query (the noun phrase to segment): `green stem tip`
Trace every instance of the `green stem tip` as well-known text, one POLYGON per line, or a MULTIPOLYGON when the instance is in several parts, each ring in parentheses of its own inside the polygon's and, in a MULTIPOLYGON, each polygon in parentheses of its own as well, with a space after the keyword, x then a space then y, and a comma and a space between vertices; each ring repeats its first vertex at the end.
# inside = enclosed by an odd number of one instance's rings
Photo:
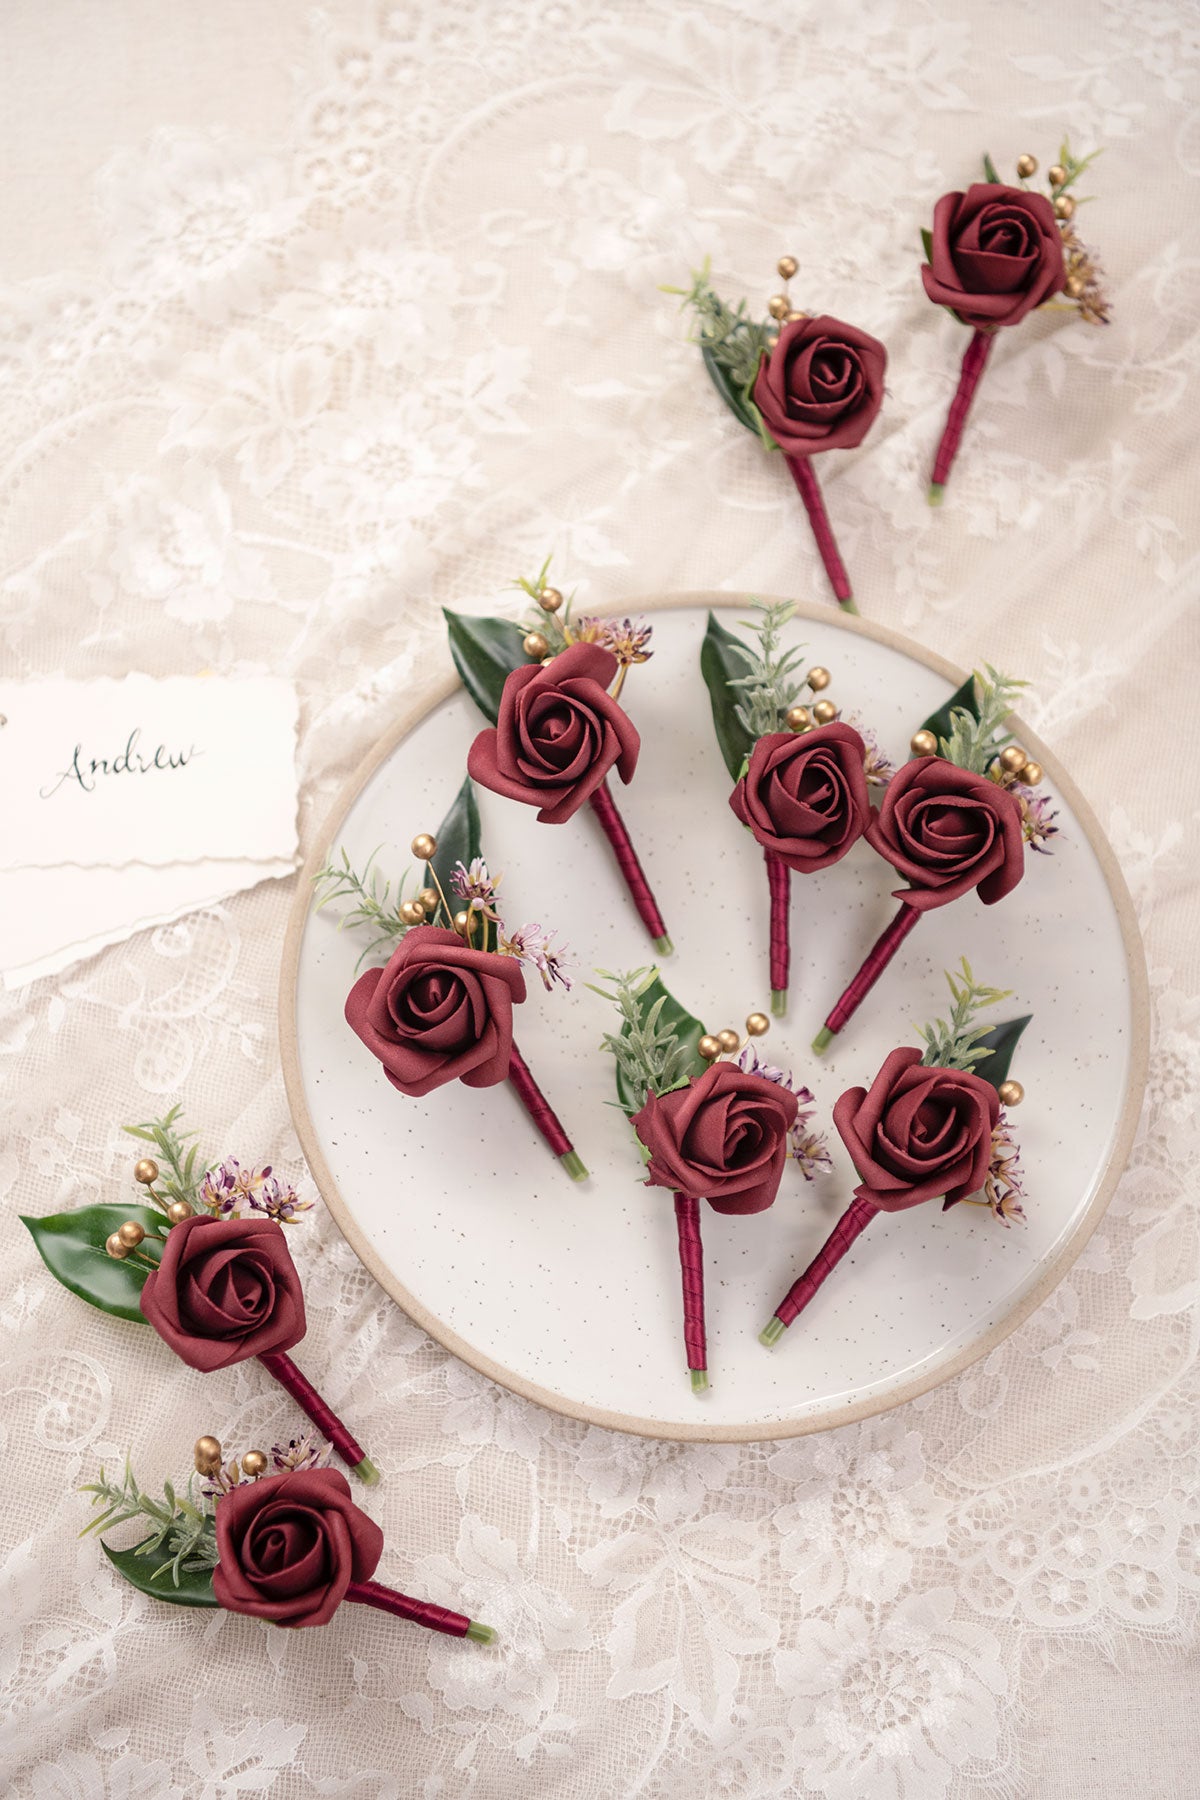
POLYGON ((378 1485, 381 1479, 379 1470, 369 1457, 364 1457, 360 1462, 352 1467, 352 1472, 367 1485, 378 1485))
POLYGON ((787 1006, 788 992, 785 988, 784 990, 771 990, 770 1007, 772 1017, 781 1018, 785 1016, 787 1006))
POLYGON ((466 1637, 472 1641, 484 1644, 491 1644, 496 1641, 496 1633, 495 1629, 483 1623, 472 1620, 468 1625, 466 1637))
POLYGON ((928 489, 927 498, 929 506, 936 508, 942 505, 944 493, 944 484, 933 483, 928 489))
POLYGON ((817 1055, 823 1055, 835 1035, 827 1025, 822 1027, 812 1042, 811 1048, 813 1053, 817 1055))
POLYGON ((673 950, 673 945, 672 941, 668 935, 664 935, 653 940, 655 950, 659 955, 664 956, 672 954, 673 950))
POLYGON ((764 1347, 771 1348, 778 1342, 787 1328, 782 1319, 774 1314, 759 1335, 759 1341, 764 1347))
POLYGON ((839 600, 839 607, 842 612, 851 614, 855 616, 859 616, 859 610, 852 595, 839 600))
POLYGON ((560 1162, 574 1181, 582 1181, 588 1178, 589 1172, 576 1151, 572 1149, 560 1157, 560 1162))
POLYGON ((693 1369, 689 1370, 692 1391, 698 1394, 707 1390, 709 1385, 707 1370, 702 1369, 693 1369))

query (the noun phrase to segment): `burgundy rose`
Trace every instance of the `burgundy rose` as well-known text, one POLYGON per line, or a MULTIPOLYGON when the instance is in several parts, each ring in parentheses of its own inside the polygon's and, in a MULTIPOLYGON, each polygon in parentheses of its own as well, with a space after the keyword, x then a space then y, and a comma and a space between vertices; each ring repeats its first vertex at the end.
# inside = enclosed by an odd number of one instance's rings
POLYGON ((966 191, 943 195, 934 210, 931 261, 920 270, 927 295, 934 302, 953 309, 964 322, 978 329, 1013 325, 1065 287, 1065 270, 1061 236, 1051 200, 1038 193, 994 183, 975 183, 966 191))
POLYGON ((468 947, 455 931, 423 924, 408 930, 385 968, 365 971, 348 994, 344 1013, 350 1026, 382 1064, 389 1082, 404 1094, 418 1098, 457 1078, 472 1088, 495 1085, 508 1077, 512 1052, 512 1006, 527 997, 520 964, 515 958, 468 947))
POLYGON ((594 794, 614 765, 625 784, 632 780, 640 747, 640 735, 622 708, 606 691, 618 671, 617 658, 597 644, 575 643, 555 656, 545 667, 532 664, 514 670, 505 680, 496 727, 480 732, 467 754, 470 778, 497 793, 539 807, 539 822, 565 823, 594 794))
POLYGON ((729 805, 765 850, 777 856, 790 868, 806 874, 828 867, 844 856, 863 833, 872 814, 864 769, 866 748, 857 730, 835 721, 801 735, 789 731, 770 733, 756 741, 746 773, 731 794, 729 805))
POLYGON ((853 448, 863 440, 881 406, 887 357, 883 344, 869 334, 826 315, 798 320, 784 326, 773 349, 761 364, 753 389, 753 399, 772 438, 788 456, 804 456, 835 448, 853 448))
POLYGON ((222 1608, 296 1627, 328 1624, 351 1583, 371 1580, 384 1548, 381 1529, 353 1503, 346 1478, 335 1470, 321 1469, 290 1472, 237 1486, 220 1499, 216 1509, 215 1528, 219 1561, 213 1573, 213 1593, 222 1608))
POLYGON ((896 896, 920 912, 940 906, 975 888, 984 904, 994 904, 1016 887, 1025 869, 1025 848, 1020 804, 1014 795, 985 776, 968 771, 940 756, 928 756, 907 762, 889 781, 879 810, 866 825, 865 838, 912 886, 896 891, 896 896))
POLYGON ((259 1355, 290 1350, 304 1336, 306 1324, 300 1281, 281 1226, 273 1220, 253 1218, 220 1219, 200 1214, 173 1226, 166 1237, 158 1269, 147 1276, 139 1297, 143 1314, 162 1338, 190 1367, 207 1372, 259 1355))
POLYGON ((659 1097, 651 1095, 632 1121, 636 1134, 650 1152, 647 1181, 696 1198, 706 1198, 718 1213, 753 1214, 770 1206, 775 1199, 787 1152, 788 1133, 798 1114, 797 1096, 778 1084, 720 1061, 683 1087, 659 1097))
POLYGON ((972 1072, 921 1064, 921 1052, 913 1047, 891 1051, 869 1091, 857 1086, 844 1093, 834 1105, 833 1120, 861 1179, 855 1195, 881 1210, 893 1213, 941 1195, 946 1207, 983 1188, 991 1159, 993 1130, 1000 1114, 996 1089, 972 1072))

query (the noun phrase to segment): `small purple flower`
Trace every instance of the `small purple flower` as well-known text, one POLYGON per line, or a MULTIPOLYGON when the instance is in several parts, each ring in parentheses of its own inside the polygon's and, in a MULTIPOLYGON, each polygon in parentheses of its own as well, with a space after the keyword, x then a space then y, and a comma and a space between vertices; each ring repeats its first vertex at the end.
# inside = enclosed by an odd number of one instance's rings
POLYGON ((588 616, 575 621, 573 635, 577 641, 593 642, 608 650, 622 666, 645 663, 654 655, 648 648, 653 628, 643 619, 634 620, 628 617, 620 620, 588 616))
POLYGON ((265 1178, 250 1199, 250 1207, 285 1225, 293 1222, 297 1216, 311 1209, 315 1203, 311 1200, 301 1200, 292 1186, 283 1182, 268 1169, 262 1172, 265 1178))
POLYGON ((1024 1173, 1019 1160, 1019 1152, 1007 1114, 1002 1109, 992 1137, 992 1157, 984 1187, 984 1198, 994 1217, 1007 1227, 1012 1219, 1026 1220, 1022 1202, 1024 1195, 1024 1173))
POLYGON ((867 752, 864 764, 864 772, 869 785, 882 788, 890 781, 896 772, 895 766, 883 751, 875 733, 861 718, 857 713, 852 713, 846 721, 856 729, 864 742, 867 752))
POLYGON ((1058 817, 1057 809, 1053 809, 1053 800, 1050 794, 1036 791, 1019 783, 1014 786, 1013 791, 1021 808, 1023 833, 1027 844, 1033 850, 1043 854, 1054 854, 1047 847, 1048 838, 1058 834, 1059 828, 1054 822, 1058 817))
POLYGON ((299 1470, 324 1467, 330 1462, 332 1446, 317 1437, 314 1432, 310 1431, 297 1438, 292 1439, 285 1445, 274 1445, 270 1453, 272 1467, 277 1472, 290 1472, 299 1470))
POLYGON ((537 969, 546 990, 550 992, 556 982, 570 992, 572 982, 566 971, 566 947, 556 948, 553 943, 554 932, 546 933, 539 923, 530 923, 509 934, 501 922, 499 934, 499 950, 501 954, 510 955, 523 962, 528 962, 537 969))
POLYGON ((270 1164, 259 1168, 242 1166, 237 1158, 228 1155, 223 1161, 206 1171, 199 1185, 197 1196, 200 1205, 219 1218, 245 1217, 251 1211, 260 1212, 285 1224, 312 1207, 313 1201, 301 1201, 292 1187, 275 1175, 270 1164))
POLYGON ((465 902, 468 911, 480 913, 489 920, 497 923, 496 901, 497 891, 502 879, 501 875, 492 876, 484 859, 476 856, 468 866, 459 861, 451 872, 451 885, 458 898, 465 902))

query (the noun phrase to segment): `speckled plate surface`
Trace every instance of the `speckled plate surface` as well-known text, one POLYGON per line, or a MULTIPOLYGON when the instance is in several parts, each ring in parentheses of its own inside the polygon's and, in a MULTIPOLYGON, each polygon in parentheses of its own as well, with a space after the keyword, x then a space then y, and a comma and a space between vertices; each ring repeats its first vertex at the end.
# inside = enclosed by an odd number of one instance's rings
MULTIPOLYGON (((914 1397, 990 1350, 1060 1281, 1100 1218, 1128 1153, 1144 1086, 1148 1018, 1142 953, 1125 885, 1095 819, 1051 754, 1021 725, 1018 736, 1043 765, 1060 809, 1054 856, 1033 856, 1024 882, 995 909, 968 897, 924 919, 863 1009, 820 1063, 807 1048, 830 1005, 895 907, 892 872, 863 845, 836 867, 793 885, 791 1006, 765 1045, 815 1091, 823 1128, 842 1089, 871 1079, 888 1049, 914 1041, 913 1024, 946 1010, 942 970, 966 954, 980 979, 1016 991, 1001 1013, 1034 1012, 1013 1067, 1028 1095, 1016 1118, 1026 1178, 1028 1224, 1005 1230, 982 1208, 924 1208, 875 1220, 810 1308, 772 1352, 759 1346, 757 1332, 847 1203, 855 1177, 835 1136, 833 1175, 809 1186, 789 1164, 776 1206, 751 1219, 703 1211, 711 1390, 693 1397, 684 1365, 671 1195, 643 1185, 630 1131, 613 1106, 612 1060, 597 1049, 610 1012, 584 985, 589 969, 642 965, 652 953, 590 813, 563 827, 538 826, 532 810, 480 792, 485 854, 503 872, 507 919, 554 923, 572 947, 578 980, 572 994, 544 995, 536 981, 517 1017, 517 1041, 592 1173, 576 1186, 544 1148, 507 1085, 478 1092, 457 1084, 418 1101, 398 1096, 342 1017, 361 944, 309 908, 312 871, 343 845, 357 867, 378 847, 384 871, 406 869, 413 832, 434 828, 453 800, 480 717, 458 685, 397 724, 364 762, 333 809, 301 877, 281 971, 281 1038, 291 1109, 316 1182, 349 1243, 392 1297, 440 1342, 494 1380, 557 1411, 612 1427, 672 1439, 767 1439, 827 1428, 914 1397)), ((761 857, 728 808, 729 780, 717 749, 697 661, 709 605, 734 625, 746 602, 716 592, 643 600, 628 610, 654 613, 655 658, 631 674, 626 698, 644 740, 637 780, 617 795, 677 947, 662 969, 670 989, 714 1030, 767 1006, 767 890, 761 857)), ((963 679, 948 663, 883 628, 800 603, 791 634, 833 672, 832 697, 871 724, 894 759, 903 760, 911 732, 963 679)))

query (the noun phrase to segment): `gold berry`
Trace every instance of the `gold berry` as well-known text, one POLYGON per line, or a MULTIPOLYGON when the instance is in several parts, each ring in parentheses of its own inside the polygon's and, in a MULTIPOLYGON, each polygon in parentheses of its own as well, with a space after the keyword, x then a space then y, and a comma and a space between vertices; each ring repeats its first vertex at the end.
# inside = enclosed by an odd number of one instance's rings
POLYGON ((523 638, 523 649, 526 655, 539 661, 546 656, 549 649, 549 643, 547 639, 541 632, 531 631, 523 638))
POLYGON ((923 728, 914 733, 910 741, 910 750, 913 755, 920 757, 933 755, 937 753, 938 741, 934 732, 928 729, 923 728))
POLYGON ((560 608, 563 602, 563 594, 554 587, 546 586, 540 589, 538 596, 538 603, 546 612, 555 612, 560 608))
POLYGON ((1066 278, 1064 290, 1068 298, 1077 299, 1081 298, 1086 291, 1087 285, 1086 279, 1077 274, 1072 274, 1066 278))
POLYGON ((1044 777, 1044 772, 1040 764, 1031 760, 1025 763, 1019 773, 1019 780, 1024 784, 1030 787, 1035 787, 1041 784, 1044 777))
POLYGON ((1001 751, 999 758, 1000 766, 1011 773, 1016 774, 1023 768, 1028 759, 1027 754, 1020 746, 1014 744, 1008 746, 1001 751))
POLYGON ((783 255, 777 263, 777 272, 786 281, 792 279, 798 271, 798 261, 793 255, 783 255))
POLYGON ((115 1232, 106 1239, 105 1247, 107 1255, 116 1260, 124 1260, 128 1254, 128 1248, 117 1233, 115 1232))
POLYGON ((207 1474, 220 1468, 223 1457, 222 1447, 219 1440, 210 1435, 203 1435, 196 1440, 194 1448, 194 1465, 198 1473, 207 1474))
POLYGON ((181 1199, 171 1203, 167 1209, 167 1218, 173 1224, 179 1224, 194 1215, 194 1207, 186 1200, 181 1199))
POLYGON ((807 672, 806 685, 815 693, 821 691, 830 685, 831 679, 830 671, 822 666, 815 666, 807 672))
POLYGON ((722 1052, 730 1054, 738 1050, 741 1041, 738 1033, 730 1028, 724 1028, 716 1034, 718 1044, 722 1052))
POLYGON ((133 1173, 135 1181, 143 1185, 150 1186, 159 1176, 159 1167, 154 1160, 146 1158, 138 1161, 135 1165, 133 1173))
POLYGON ((436 852, 437 846, 435 838, 427 833, 419 833, 412 839, 411 848, 412 855, 421 861, 429 862, 436 852))
POLYGON ((721 1053, 721 1045, 717 1036, 709 1034, 703 1034, 698 1042, 697 1048, 701 1057, 708 1062, 715 1060, 721 1053))
POLYGON ((249 1450, 242 1455, 241 1462, 242 1470, 244 1474, 256 1479, 265 1473, 268 1466, 268 1458, 261 1450, 249 1450))
POLYGON ((828 724, 836 719, 838 712, 837 706, 831 700, 820 700, 815 703, 812 709, 812 714, 815 721, 820 725, 828 724))
POLYGON ((135 1249, 141 1244, 146 1235, 143 1226, 138 1222, 131 1219, 122 1223, 119 1227, 116 1235, 128 1249, 135 1249))
POLYGON ((805 311, 797 309, 789 309, 785 316, 784 323, 790 323, 802 320, 809 316, 805 311))
POLYGON ((453 923, 454 929, 460 936, 467 938, 470 924, 470 913, 465 909, 455 914, 453 923))
POLYGON ((1001 1103, 1007 1107, 1014 1107, 1019 1105, 1024 1097, 1024 1089, 1021 1083, 1013 1079, 1007 1079, 999 1085, 997 1092, 1001 1103))
POLYGON ((1068 178, 1067 170, 1061 165, 1052 165, 1047 173, 1047 179, 1050 185, 1055 188, 1063 186, 1068 178))
POLYGON ((770 1021, 769 1016, 761 1012, 752 1012, 746 1017, 746 1031, 749 1036, 754 1037, 764 1035, 770 1030, 770 1021))
POLYGON ((408 900, 401 902, 399 909, 400 917, 405 925, 414 926, 423 922, 425 917, 425 909, 419 900, 408 900))
POLYGON ((425 910, 427 915, 432 914, 436 911, 440 903, 440 897, 436 889, 431 887, 426 887, 421 890, 417 897, 418 900, 425 910))
POLYGON ((1036 174, 1038 167, 1037 159, 1031 153, 1023 153, 1017 157, 1016 170, 1019 177, 1026 180, 1036 174))
POLYGON ((785 295, 778 294, 771 297, 768 303, 768 311, 772 318, 781 321, 785 319, 789 311, 789 302, 785 295))
POLYGON ((785 722, 789 730, 796 732, 801 732, 807 729, 811 723, 811 716, 808 708, 800 705, 789 708, 785 716, 785 722))
POLYGON ((1053 202, 1054 211, 1059 220, 1070 220, 1076 209, 1076 203, 1070 195, 1065 193, 1059 195, 1053 202))

